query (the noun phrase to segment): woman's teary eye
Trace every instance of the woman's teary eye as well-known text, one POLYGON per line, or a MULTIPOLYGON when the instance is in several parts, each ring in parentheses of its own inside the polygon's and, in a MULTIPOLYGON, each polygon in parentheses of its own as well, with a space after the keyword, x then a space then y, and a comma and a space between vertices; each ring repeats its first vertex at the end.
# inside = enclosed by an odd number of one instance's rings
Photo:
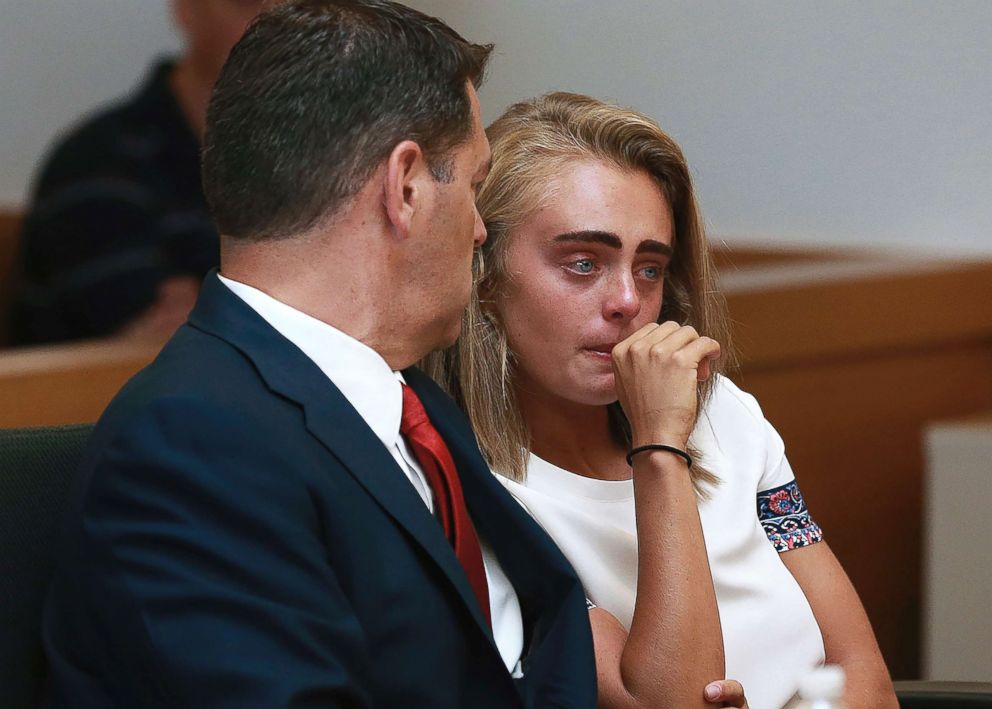
POLYGON ((580 259, 572 262, 571 267, 575 272, 586 274, 592 272, 594 267, 593 263, 591 259, 580 259))

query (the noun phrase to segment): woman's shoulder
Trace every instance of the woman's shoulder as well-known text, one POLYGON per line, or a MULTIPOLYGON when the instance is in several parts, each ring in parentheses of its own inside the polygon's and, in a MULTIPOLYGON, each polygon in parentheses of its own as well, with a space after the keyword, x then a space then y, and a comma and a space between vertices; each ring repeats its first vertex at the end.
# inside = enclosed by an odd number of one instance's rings
POLYGON ((751 480, 754 484, 754 490, 765 490, 784 484, 795 477, 786 458, 784 443, 781 437, 764 415, 755 397, 741 389, 728 378, 720 376, 715 383, 712 394, 700 419, 704 429, 700 439, 708 444, 700 447, 705 451, 719 450, 724 464, 739 472, 726 476, 751 480))
POLYGON ((765 420, 761 409, 755 397, 739 388, 733 381, 724 375, 716 375, 713 387, 709 398, 705 404, 704 411, 707 417, 722 420, 729 420, 739 423, 761 424, 765 420))

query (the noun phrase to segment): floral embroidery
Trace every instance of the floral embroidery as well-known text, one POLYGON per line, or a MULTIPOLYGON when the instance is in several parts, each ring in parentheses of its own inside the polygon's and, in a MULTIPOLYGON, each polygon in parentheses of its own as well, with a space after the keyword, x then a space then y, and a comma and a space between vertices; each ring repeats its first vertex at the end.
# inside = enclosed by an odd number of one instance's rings
POLYGON ((795 511, 795 507, 792 503, 789 491, 783 489, 771 494, 768 499, 768 507, 771 512, 779 516, 783 516, 791 514, 795 511))
POLYGON ((823 532, 813 520, 806 506, 797 482, 794 480, 779 487, 759 492, 757 496, 757 510, 758 518, 767 536, 777 551, 781 552, 814 544, 823 539, 823 532))

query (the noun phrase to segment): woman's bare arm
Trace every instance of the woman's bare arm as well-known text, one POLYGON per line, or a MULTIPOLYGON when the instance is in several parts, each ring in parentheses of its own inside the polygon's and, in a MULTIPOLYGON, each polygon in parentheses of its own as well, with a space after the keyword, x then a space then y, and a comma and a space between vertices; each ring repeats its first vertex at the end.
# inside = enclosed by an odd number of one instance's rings
POLYGON ((784 552, 781 558, 806 595, 823 636, 827 663, 840 665, 846 671, 846 706, 850 709, 897 709, 898 704, 889 675, 870 624, 859 598, 843 569, 825 541, 808 546, 784 552))
MULTIPOLYGON (((610 614, 594 609, 591 614, 596 651, 600 706, 609 708, 676 707, 683 709, 708 706, 702 691, 710 681, 724 677, 725 668, 722 633, 694 489, 686 461, 668 451, 648 451, 633 457, 633 476, 638 547, 638 575, 635 609, 628 634, 610 614)), ((709 361, 720 353, 717 342, 699 335, 691 328, 668 323, 646 326, 614 348, 613 355, 619 400, 631 424, 634 447, 649 444, 666 444, 684 450, 696 416, 696 382, 709 376, 709 361)))
POLYGON ((635 458, 635 503, 639 544, 637 598, 629 635, 615 617, 600 609, 590 610, 596 654, 600 707, 630 709, 645 707, 706 707, 703 690, 708 683, 725 675, 722 633, 693 488, 683 461, 672 454, 652 453, 635 458))

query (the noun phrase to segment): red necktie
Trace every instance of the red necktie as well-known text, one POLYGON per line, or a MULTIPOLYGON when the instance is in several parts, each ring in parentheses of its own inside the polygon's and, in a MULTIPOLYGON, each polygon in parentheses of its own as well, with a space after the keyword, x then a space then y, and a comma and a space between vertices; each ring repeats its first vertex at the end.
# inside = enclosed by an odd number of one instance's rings
POLYGON ((421 402, 415 392, 408 385, 402 385, 403 406, 400 430, 425 474, 434 494, 435 503, 444 532, 465 572, 482 609, 483 615, 491 627, 488 586, 479 541, 465 505, 462 489, 455 465, 447 446, 428 418, 421 402))

